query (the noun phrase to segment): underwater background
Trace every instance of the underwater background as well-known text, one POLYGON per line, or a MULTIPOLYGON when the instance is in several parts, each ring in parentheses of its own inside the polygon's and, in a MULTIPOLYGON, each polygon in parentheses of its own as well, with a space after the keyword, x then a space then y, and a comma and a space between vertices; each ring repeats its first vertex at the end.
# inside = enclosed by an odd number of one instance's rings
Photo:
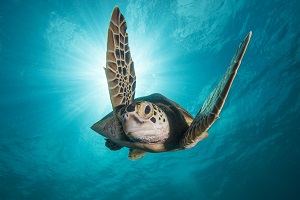
POLYGON ((67 1, 1 0, 0 5, 0 157, 0 199, 199 199, 203 200, 216 199, 250 200, 255 199, 300 199, 300 35, 300 1, 294 0, 241 0, 158 0, 154 1, 142 0, 133 1, 71 0, 67 1), (210 136, 190 150, 167 153, 149 154, 137 161, 131 161, 127 158, 128 152, 126 148, 113 152, 105 147, 103 137, 90 129, 90 126, 112 110, 103 68, 105 64, 107 31, 111 13, 115 5, 119 6, 127 22, 130 47, 137 78, 136 97, 158 92, 179 103, 195 116, 204 101, 217 84, 228 66, 239 44, 249 31, 254 31, 250 43, 219 119, 209 130, 210 136))

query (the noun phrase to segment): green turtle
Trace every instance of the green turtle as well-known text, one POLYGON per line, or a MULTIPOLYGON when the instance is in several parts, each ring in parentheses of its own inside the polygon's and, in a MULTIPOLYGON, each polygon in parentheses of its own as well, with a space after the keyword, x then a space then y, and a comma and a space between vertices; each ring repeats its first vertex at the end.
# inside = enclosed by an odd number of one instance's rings
POLYGON ((141 158, 148 152, 165 152, 188 149, 193 147, 200 141, 208 136, 207 131, 218 118, 238 69, 251 37, 252 32, 249 33, 239 46, 227 70, 219 83, 206 100, 201 108, 195 118, 187 111, 177 103, 158 93, 134 99, 135 94, 136 82, 135 70, 128 43, 127 25, 124 17, 117 6, 113 10, 108 30, 108 37, 106 57, 106 65, 105 70, 111 103, 113 111, 97 122, 91 128, 106 138, 105 145, 111 150, 118 150, 124 147, 129 148, 129 158, 133 160, 141 158))

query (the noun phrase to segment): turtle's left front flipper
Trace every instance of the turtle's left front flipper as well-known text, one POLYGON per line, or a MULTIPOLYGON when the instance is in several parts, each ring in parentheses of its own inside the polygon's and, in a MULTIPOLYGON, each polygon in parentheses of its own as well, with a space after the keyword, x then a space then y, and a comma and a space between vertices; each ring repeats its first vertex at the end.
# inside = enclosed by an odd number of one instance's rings
POLYGON ((241 63, 243 57, 246 50, 252 34, 250 31, 249 33, 239 46, 226 72, 217 86, 204 103, 202 107, 195 118, 187 131, 183 136, 180 142, 181 148, 185 149, 190 148, 196 145, 200 141, 208 136, 208 133, 206 132, 215 121, 219 118, 219 114, 224 104, 229 91, 238 69, 241 63))

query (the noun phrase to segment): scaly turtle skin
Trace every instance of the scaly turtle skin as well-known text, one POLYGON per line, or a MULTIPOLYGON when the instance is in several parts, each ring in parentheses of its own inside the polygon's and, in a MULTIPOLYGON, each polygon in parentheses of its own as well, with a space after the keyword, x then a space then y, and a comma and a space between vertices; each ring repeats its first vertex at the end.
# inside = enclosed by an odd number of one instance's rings
POLYGON ((117 6, 113 10, 108 31, 108 38, 105 70, 113 111, 92 126, 93 130, 106 137, 106 141, 105 145, 112 150, 118 150, 124 147, 130 148, 129 158, 133 160, 141 158, 148 152, 164 152, 188 149, 195 146, 197 143, 208 136, 207 131, 210 127, 218 118, 238 69, 251 37, 252 32, 249 33, 239 46, 227 70, 218 85, 206 100, 195 118, 178 104, 162 95, 157 93, 147 96, 134 99, 136 83, 136 78, 134 68, 134 64, 132 60, 128 43, 127 25, 124 17, 117 6))

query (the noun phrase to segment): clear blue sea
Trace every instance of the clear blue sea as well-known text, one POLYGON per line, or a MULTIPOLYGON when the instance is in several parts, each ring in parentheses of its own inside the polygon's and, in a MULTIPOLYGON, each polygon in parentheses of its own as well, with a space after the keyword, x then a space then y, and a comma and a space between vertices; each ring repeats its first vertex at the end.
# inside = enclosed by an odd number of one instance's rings
POLYGON ((125 0, 65 0, 36 1, 32 0, 1 0, 0 6, 0 200, 34 199, 41 200, 77 199, 164 200, 300 200, 300 8, 300 1, 296 0, 201 0, 125 0), (114 152, 105 147, 103 137, 90 129, 90 126, 112 110, 103 68, 105 64, 107 31, 111 13, 115 5, 119 6, 127 21, 130 47, 137 77, 136 98, 158 92, 179 103, 195 116, 206 98, 218 83, 229 64, 239 44, 249 31, 253 31, 253 35, 242 63, 219 119, 209 130, 210 136, 190 150, 167 153, 148 154, 140 160, 132 161, 127 158, 128 152, 126 148, 114 152))

